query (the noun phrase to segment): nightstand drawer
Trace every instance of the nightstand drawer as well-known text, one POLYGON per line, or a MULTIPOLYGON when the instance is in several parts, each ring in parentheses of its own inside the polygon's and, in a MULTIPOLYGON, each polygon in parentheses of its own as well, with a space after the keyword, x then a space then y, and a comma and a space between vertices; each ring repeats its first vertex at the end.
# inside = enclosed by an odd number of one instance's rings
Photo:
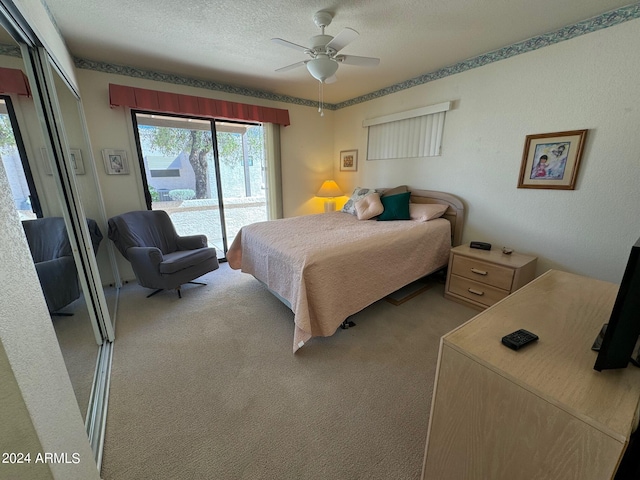
POLYGON ((477 282, 461 277, 451 274, 448 292, 482 304, 486 306, 490 306, 507 296, 510 292, 493 287, 489 285, 477 282))
POLYGON ((511 290, 514 272, 513 269, 504 267, 494 264, 484 262, 459 255, 453 256, 453 262, 451 274, 467 278, 471 280, 509 291, 511 290))

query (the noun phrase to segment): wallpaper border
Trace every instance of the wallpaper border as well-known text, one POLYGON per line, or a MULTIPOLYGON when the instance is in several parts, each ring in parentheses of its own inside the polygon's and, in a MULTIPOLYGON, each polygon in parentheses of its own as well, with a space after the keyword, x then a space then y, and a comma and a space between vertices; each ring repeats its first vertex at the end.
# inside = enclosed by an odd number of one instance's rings
POLYGON ((640 3, 636 3, 569 26, 564 27, 556 31, 531 38, 527 40, 483 54, 452 65, 364 95, 333 105, 336 109, 340 109, 394 93, 469 70, 558 43, 589 33, 620 24, 630 20, 640 18, 640 3))
MULTIPOLYGON (((538 49, 632 20, 640 18, 640 2, 632 4, 548 33, 519 42, 410 79, 337 104, 324 104, 326 110, 337 110, 365 102, 479 67, 538 49)), ((163 73, 129 66, 106 63, 75 57, 75 66, 79 68, 174 84, 194 87, 251 97, 317 108, 317 101, 305 99, 200 79, 185 77, 175 74, 163 73)))

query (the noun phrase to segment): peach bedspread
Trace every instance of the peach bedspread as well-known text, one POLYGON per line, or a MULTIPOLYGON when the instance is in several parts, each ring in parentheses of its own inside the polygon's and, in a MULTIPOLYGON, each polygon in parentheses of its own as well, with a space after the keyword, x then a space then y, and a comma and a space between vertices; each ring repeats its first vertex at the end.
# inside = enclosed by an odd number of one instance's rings
POLYGON ((251 274, 288 302, 294 314, 295 327, 293 351, 299 349, 313 336, 331 336, 345 319, 385 296, 447 264, 451 245, 450 223, 443 218, 426 222, 404 221, 359 221, 355 216, 339 211, 256 223, 243 227, 234 240, 227 254, 230 267, 251 274))

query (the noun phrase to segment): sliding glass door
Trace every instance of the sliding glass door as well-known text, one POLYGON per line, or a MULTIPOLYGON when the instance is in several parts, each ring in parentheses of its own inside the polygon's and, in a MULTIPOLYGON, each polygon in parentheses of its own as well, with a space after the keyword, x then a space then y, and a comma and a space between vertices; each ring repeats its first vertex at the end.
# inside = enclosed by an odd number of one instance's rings
POLYGON ((215 121, 215 127, 221 186, 225 216, 225 228, 228 241, 232 242, 239 230, 244 225, 267 220, 268 215, 266 195, 266 176, 264 138, 264 133, 262 125, 256 125, 215 121))
POLYGON ((148 209, 167 211, 180 235, 206 234, 210 246, 217 248, 218 259, 223 259, 229 246, 242 226, 250 223, 267 220, 267 204, 266 200, 264 138, 262 125, 163 115, 135 111, 132 113, 148 209))
POLYGON ((9 181, 9 185, 16 208, 21 220, 41 218, 43 215, 30 167, 10 97, 6 95, 0 95, 0 156, 9 181))

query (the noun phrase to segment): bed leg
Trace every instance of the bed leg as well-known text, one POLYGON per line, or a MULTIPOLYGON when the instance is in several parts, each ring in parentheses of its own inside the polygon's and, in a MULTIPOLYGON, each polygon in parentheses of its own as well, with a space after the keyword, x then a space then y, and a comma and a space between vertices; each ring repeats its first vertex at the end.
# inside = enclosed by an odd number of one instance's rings
POLYGON ((351 327, 355 327, 356 326, 355 322, 347 320, 346 320, 341 323, 340 328, 345 329, 347 329, 351 327))

